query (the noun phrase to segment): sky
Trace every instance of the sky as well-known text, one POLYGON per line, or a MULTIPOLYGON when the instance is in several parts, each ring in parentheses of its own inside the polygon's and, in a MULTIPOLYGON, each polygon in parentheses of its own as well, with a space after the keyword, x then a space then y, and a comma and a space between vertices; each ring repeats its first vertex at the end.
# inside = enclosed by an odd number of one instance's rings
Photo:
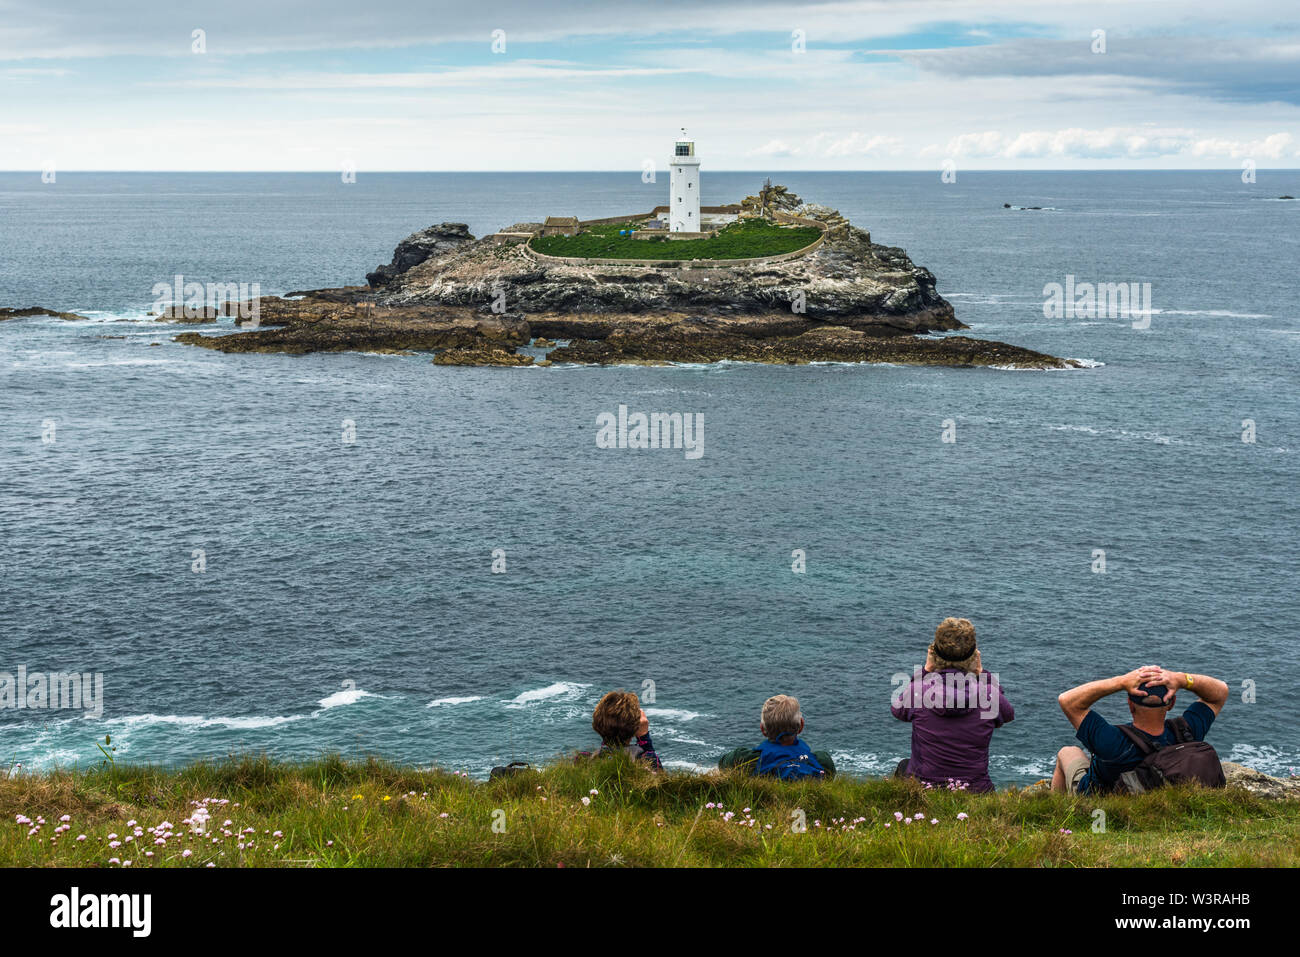
POLYGON ((1295 0, 1094 0, 1086 3, 979 0, 850 0, 832 3, 708 0, 426 0, 225 0, 219 3, 142 0, 0 0, 0 169, 17 170, 537 170, 641 170, 648 159, 663 167, 680 126, 694 136, 703 167, 724 170, 846 170, 1043 169, 1300 167, 1300 4, 1295 0))

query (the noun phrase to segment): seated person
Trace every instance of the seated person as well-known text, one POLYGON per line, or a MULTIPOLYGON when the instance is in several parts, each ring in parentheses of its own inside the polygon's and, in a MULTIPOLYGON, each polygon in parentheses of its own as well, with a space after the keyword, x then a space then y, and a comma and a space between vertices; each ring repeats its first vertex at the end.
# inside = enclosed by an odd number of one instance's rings
POLYGON ((719 769, 743 768, 754 774, 775 776, 785 780, 796 780, 808 777, 832 777, 836 770, 829 751, 813 752, 800 737, 805 725, 798 700, 789 695, 777 695, 767 699, 762 708, 759 730, 766 740, 756 748, 742 747, 723 755, 718 762, 719 769))
POLYGON ((1157 666, 1147 666, 1119 676, 1090 682, 1062 693, 1057 700, 1076 731, 1076 736, 1091 752, 1091 758, 1079 746, 1066 746, 1058 752, 1052 780, 1052 790, 1082 793, 1098 793, 1116 790, 1122 775, 1142 763, 1144 755, 1121 729, 1107 722, 1091 707, 1104 697, 1124 690, 1132 723, 1127 726, 1144 735, 1149 742, 1165 745, 1186 741, 1202 741, 1227 699, 1229 690, 1225 682, 1200 674, 1171 672, 1157 666), (1184 688, 1199 696, 1178 719, 1166 720, 1176 701, 1175 691, 1184 688))
POLYGON ((1014 718, 1014 710, 1002 692, 996 676, 983 671, 974 626, 968 619, 946 618, 936 629, 934 641, 929 645, 925 667, 895 694, 890 710, 896 718, 911 723, 911 757, 902 761, 895 772, 895 777, 911 776, 935 787, 960 786, 976 793, 995 790, 988 773, 989 751, 993 731, 1014 718))
POLYGON ((656 771, 662 770, 662 765, 649 736, 649 721, 640 704, 637 693, 619 690, 607 693, 599 701, 592 715, 592 727, 601 738, 603 744, 593 757, 601 757, 620 752, 626 754, 635 761, 643 762, 656 771))

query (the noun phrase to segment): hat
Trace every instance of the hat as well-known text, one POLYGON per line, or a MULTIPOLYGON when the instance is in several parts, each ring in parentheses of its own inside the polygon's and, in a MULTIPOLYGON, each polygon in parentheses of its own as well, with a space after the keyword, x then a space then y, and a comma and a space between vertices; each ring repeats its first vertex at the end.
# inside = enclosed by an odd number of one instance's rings
POLYGON ((976 644, 976 636, 973 624, 968 619, 946 618, 936 629, 934 642, 929 646, 927 657, 927 669, 932 671, 938 668, 953 667, 969 672, 980 670, 979 653, 976 644))
POLYGON ((1149 708, 1164 708, 1168 706, 1165 697, 1169 690, 1166 686, 1143 683, 1138 685, 1134 692, 1129 695, 1130 700, 1135 706, 1149 708), (1159 700, 1153 702, 1147 700, 1153 696, 1159 700))

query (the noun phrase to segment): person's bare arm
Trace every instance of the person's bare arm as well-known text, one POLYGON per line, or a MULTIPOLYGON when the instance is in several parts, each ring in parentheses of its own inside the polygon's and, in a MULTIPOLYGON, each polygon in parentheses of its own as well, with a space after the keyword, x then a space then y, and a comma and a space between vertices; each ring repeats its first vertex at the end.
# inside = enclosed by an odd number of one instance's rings
POLYGON ((1210 676, 1192 673, 1170 671, 1156 666, 1141 669, 1142 681, 1149 685, 1161 685, 1167 688, 1166 700, 1176 692, 1183 690, 1189 690, 1196 694, 1217 716, 1228 699, 1229 689, 1226 683, 1210 676))
POLYGON ((1135 670, 1126 674, 1090 682, 1067 691, 1058 696, 1058 703, 1073 727, 1077 729, 1092 706, 1104 697, 1122 691, 1132 692, 1140 682, 1140 671, 1135 670))

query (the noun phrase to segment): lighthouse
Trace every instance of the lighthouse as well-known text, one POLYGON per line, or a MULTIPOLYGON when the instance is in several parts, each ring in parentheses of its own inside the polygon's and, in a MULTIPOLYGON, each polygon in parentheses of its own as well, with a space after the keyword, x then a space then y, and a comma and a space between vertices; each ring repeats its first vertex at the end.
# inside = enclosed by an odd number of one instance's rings
POLYGON ((703 230, 700 218, 700 161, 696 155, 694 141, 686 135, 684 127, 675 143, 674 153, 670 162, 670 193, 669 232, 698 232, 703 230))

